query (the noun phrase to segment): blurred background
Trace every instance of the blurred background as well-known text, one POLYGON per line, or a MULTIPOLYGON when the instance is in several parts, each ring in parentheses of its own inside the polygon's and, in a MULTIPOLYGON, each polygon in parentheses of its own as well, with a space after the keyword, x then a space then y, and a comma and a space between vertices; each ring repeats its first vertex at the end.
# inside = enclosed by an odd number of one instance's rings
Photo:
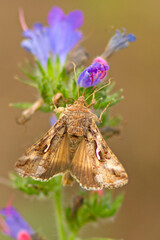
MULTIPOLYGON (((12 1, 8 0, 4 1, 0 0, 0 27, 1 31, 0 46, 0 70, 1 74, 0 87, 0 108, 1 116, 0 133, 1 159, 0 176, 7 177, 9 172, 13 170, 15 161, 23 152, 26 147, 30 145, 49 129, 49 114, 37 113, 32 118, 25 126, 18 126, 15 119, 20 115, 20 110, 8 108, 9 102, 28 101, 35 101, 37 93, 31 88, 13 79, 15 75, 23 76, 18 67, 18 64, 23 63, 26 58, 33 59, 19 46, 22 39, 22 32, 18 18, 18 11, 19 7, 23 8, 28 26, 31 27, 33 23, 38 22, 46 23, 46 18, 49 10, 56 4, 63 9, 65 13, 77 9, 82 10, 85 16, 84 23, 82 30, 87 39, 82 44, 88 51, 90 55, 89 64, 95 56, 102 53, 108 40, 114 33, 116 29, 126 28, 128 33, 134 33, 137 37, 137 41, 131 45, 128 49, 121 50, 109 59, 110 69, 110 74, 116 82, 116 91, 120 88, 124 89, 124 100, 112 108, 112 115, 122 114, 123 120, 121 127, 121 137, 114 137, 108 141, 109 144, 113 150, 125 167, 129 176, 129 184, 117 192, 124 192, 125 196, 123 205, 119 212, 114 219, 99 222, 99 224, 90 224, 81 231, 81 236, 92 236, 110 237, 118 239, 135 240, 156 240, 160 239, 160 230, 159 226, 160 218, 160 193, 159 189, 160 179, 160 150, 159 146, 160 130, 159 126, 160 118, 159 98, 160 78, 160 68, 159 64, 160 52, 160 14, 159 16, 160 2, 156 0, 151 1, 145 0, 125 1, 127 0, 89 0, 85 1, 79 0, 33 0, 16 0, 12 1)), ((7 201, 12 197, 14 198, 14 205, 32 226, 36 230, 40 232, 50 239, 56 239, 55 234, 55 224, 52 225, 53 215, 52 210, 53 206, 50 202, 44 201, 40 202, 35 198, 31 199, 18 192, 0 184, 0 208, 5 206, 7 201)), ((69 198, 73 196, 74 190, 66 197, 69 198)), ((0 237, 2 240, 7 238, 0 237)))

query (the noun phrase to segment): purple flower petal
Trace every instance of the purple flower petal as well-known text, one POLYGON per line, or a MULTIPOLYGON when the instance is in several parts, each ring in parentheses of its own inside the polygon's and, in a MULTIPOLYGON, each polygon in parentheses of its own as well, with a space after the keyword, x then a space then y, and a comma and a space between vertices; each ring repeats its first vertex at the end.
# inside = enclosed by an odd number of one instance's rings
POLYGON ((54 114, 53 113, 50 119, 50 125, 52 126, 56 123, 57 119, 56 115, 54 114))
POLYGON ((129 42, 133 42, 136 41, 136 38, 134 34, 131 33, 127 35, 127 38, 129 42))
POLYGON ((80 75, 78 79, 78 83, 80 86, 85 88, 90 87, 96 85, 102 81, 103 81, 106 76, 109 69, 108 63, 103 59, 99 57, 98 58, 94 60, 93 64, 91 65, 83 71, 80 75))
POLYGON ((30 235, 34 233, 33 229, 28 225, 28 224, 18 212, 16 209, 10 206, 5 208, 4 208, 0 210, 0 215, 4 217, 5 221, 6 224, 9 230, 9 232, 3 233, 10 236, 15 239, 17 239, 18 233, 23 230, 30 234, 30 235))
POLYGON ((82 38, 82 34, 81 33, 77 31, 73 31, 72 26, 70 26, 67 22, 63 21, 57 25, 52 28, 50 28, 49 35, 50 42, 51 44, 51 51, 53 55, 59 55, 61 63, 61 65, 63 65, 66 59, 67 54, 71 51, 82 38))
POLYGON ((51 9, 48 15, 48 22, 49 26, 45 27, 39 23, 35 23, 32 30, 27 30, 23 32, 23 36, 28 39, 23 40, 21 46, 25 48, 25 49, 33 54, 36 58, 43 66, 45 68, 47 64, 47 61, 49 57, 54 61, 59 54, 61 65, 62 67, 66 60, 67 55, 77 44, 82 38, 82 33, 76 30, 83 24, 83 15, 81 11, 77 10, 70 13, 66 16, 60 8, 56 7, 51 9))
POLYGON ((52 26, 52 27, 59 22, 63 20, 65 16, 62 10, 63 9, 61 9, 58 7, 53 7, 50 11, 48 15, 47 20, 48 24, 52 26))
POLYGON ((35 23, 33 26, 33 28, 35 31, 36 32, 39 34, 40 31, 43 31, 43 27, 44 29, 43 24, 39 23, 35 23))
POLYGON ((28 38, 24 40, 23 40, 21 44, 21 46, 25 48, 28 52, 30 52, 36 57, 38 61, 40 61, 43 66, 45 66, 49 57, 50 51, 50 42, 48 36, 48 29, 41 24, 37 23, 38 24, 34 24, 33 30, 28 30, 23 32, 23 35, 28 38))
POLYGON ((83 15, 81 11, 78 10, 74 10, 76 11, 71 11, 73 12, 69 13, 66 19, 69 24, 70 22, 70 26, 71 24, 74 30, 75 30, 81 27, 83 23, 83 15))
POLYGON ((134 35, 130 33, 127 36, 126 33, 125 28, 124 31, 122 33, 118 30, 117 29, 115 35, 111 38, 107 46, 106 50, 103 55, 106 58, 111 55, 115 52, 121 49, 128 47, 129 43, 129 42, 133 42, 137 40, 136 39, 135 35, 134 35))
POLYGON ((33 38, 34 37, 34 33, 33 30, 26 29, 28 30, 23 31, 22 36, 23 34, 23 37, 29 38, 33 38))

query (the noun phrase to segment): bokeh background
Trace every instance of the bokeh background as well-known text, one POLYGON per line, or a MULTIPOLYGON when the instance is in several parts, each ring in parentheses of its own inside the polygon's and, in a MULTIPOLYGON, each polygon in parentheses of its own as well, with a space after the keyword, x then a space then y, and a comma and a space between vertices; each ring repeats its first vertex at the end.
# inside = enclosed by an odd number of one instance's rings
MULTIPOLYGON (((1 117, 0 132, 0 176, 7 177, 9 172, 13 170, 14 164, 19 155, 49 128, 49 115, 40 113, 36 113, 32 120, 24 126, 20 126, 16 124, 16 118, 20 115, 20 111, 16 109, 12 109, 8 107, 9 102, 26 101, 33 101, 36 97, 36 92, 29 87, 22 84, 14 79, 15 75, 23 76, 18 67, 18 63, 23 63, 25 58, 33 59, 20 46, 22 31, 18 19, 18 11, 19 7, 23 8, 25 13, 27 24, 31 27, 34 22, 41 22, 46 24, 46 17, 49 10, 55 5, 61 6, 66 13, 75 9, 79 9, 83 11, 85 18, 84 24, 82 30, 87 39, 82 44, 88 51, 90 55, 89 61, 103 51, 109 37, 113 35, 115 29, 125 27, 128 33, 131 32, 137 36, 137 41, 130 45, 129 49, 122 50, 117 53, 109 60, 110 68, 110 74, 116 82, 116 89, 123 88, 125 98, 119 104, 112 108, 112 115, 120 114, 124 117, 121 126, 121 137, 113 137, 108 143, 122 162, 127 170, 129 177, 129 184, 119 191, 125 192, 125 198, 122 207, 116 217, 116 218, 94 224, 90 224, 81 231, 81 236, 91 236, 112 237, 117 239, 136 240, 156 240, 160 239, 160 194, 159 190, 160 178, 160 153, 159 146, 160 130, 159 126, 160 118, 159 97, 160 89, 160 16, 159 12, 160 6, 159 0, 137 0, 133 1, 121 0, 53 0, 4 0, 0 0, 0 72, 1 76, 0 83, 0 113, 1 117)), ((34 198, 30 199, 20 193, 0 184, 0 207, 5 206, 7 201, 12 197, 14 198, 14 204, 25 217, 35 230, 39 231, 50 239, 56 239, 55 232, 56 225, 53 221, 52 204, 46 201, 39 202, 34 198)), ((70 198, 73 193, 72 191, 66 198, 70 198)), ((0 235, 0 239, 7 239, 0 235)))

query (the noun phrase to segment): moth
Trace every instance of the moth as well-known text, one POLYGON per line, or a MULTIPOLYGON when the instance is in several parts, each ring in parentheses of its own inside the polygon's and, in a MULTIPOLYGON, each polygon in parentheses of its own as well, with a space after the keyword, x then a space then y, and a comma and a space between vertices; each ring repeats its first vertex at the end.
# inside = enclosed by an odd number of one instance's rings
POLYGON ((97 190, 105 188, 111 189, 121 187, 128 182, 128 177, 124 168, 107 144, 103 138, 96 124, 100 120, 87 106, 84 96, 80 96, 76 102, 72 105, 68 105, 66 108, 57 108, 61 113, 59 120, 55 123, 43 137, 28 149, 26 151, 19 159, 16 163, 15 168, 18 173, 23 177, 27 176, 44 181, 50 179, 59 174, 64 174, 64 183, 72 182, 73 177, 79 184, 83 188, 89 190, 97 190))

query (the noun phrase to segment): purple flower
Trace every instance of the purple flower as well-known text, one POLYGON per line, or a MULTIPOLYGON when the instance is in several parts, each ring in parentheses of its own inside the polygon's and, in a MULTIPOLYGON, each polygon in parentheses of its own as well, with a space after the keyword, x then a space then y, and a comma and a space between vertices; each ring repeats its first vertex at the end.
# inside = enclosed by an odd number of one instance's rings
POLYGON ((115 35, 111 38, 104 53, 103 52, 102 57, 106 58, 110 56, 115 52, 121 49, 125 48, 129 46, 129 42, 133 42, 136 41, 136 38, 134 34, 130 33, 127 35, 126 36, 126 31, 124 28, 124 31, 122 33, 118 30, 117 29, 115 35))
POLYGON ((50 125, 52 126, 56 123, 57 119, 56 115, 55 114, 52 114, 51 118, 50 116, 50 125))
POLYGON ((33 25, 33 29, 31 30, 27 30, 23 32, 23 36, 27 38, 28 39, 23 40, 21 44, 21 46, 25 48, 28 52, 31 52, 44 67, 46 66, 48 58, 50 57, 50 50, 51 52, 50 46, 50 42, 48 36, 49 29, 41 24, 39 23, 37 23, 33 25))
MULTIPOLYGON (((49 26, 45 27, 41 23, 34 24, 32 30, 24 30, 23 35, 26 39, 22 41, 21 46, 25 48, 27 51, 31 52, 42 65, 46 68, 47 61, 50 56, 54 61, 57 55, 59 56, 62 67, 66 60, 67 55, 78 43, 82 38, 82 33, 78 29, 83 23, 83 16, 82 12, 78 10, 70 12, 68 15, 65 15, 61 9, 57 7, 53 7, 49 13, 47 19, 49 26)), ((21 21, 23 27, 24 25, 24 20, 21 15, 21 21)))
POLYGON ((14 239, 19 240, 31 240, 31 235, 35 233, 34 232, 30 226, 28 224, 18 212, 15 208, 11 206, 7 206, 7 207, 0 210, 0 215, 5 219, 0 219, 0 225, 2 226, 1 229, 2 233, 11 237, 14 239))
POLYGON ((103 58, 99 57, 97 57, 90 66, 83 71, 80 75, 78 79, 78 83, 80 86, 85 88, 90 87, 96 85, 102 81, 103 81, 106 76, 109 69, 109 65, 108 64, 103 58))

